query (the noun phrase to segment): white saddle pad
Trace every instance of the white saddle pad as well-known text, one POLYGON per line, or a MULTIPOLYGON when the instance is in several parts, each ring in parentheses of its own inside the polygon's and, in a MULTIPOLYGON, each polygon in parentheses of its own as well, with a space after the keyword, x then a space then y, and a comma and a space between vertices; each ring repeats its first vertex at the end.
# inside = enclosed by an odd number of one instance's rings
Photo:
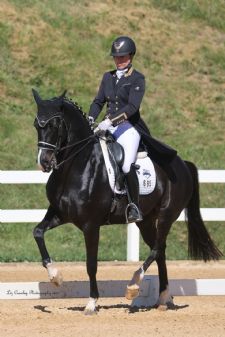
MULTIPOLYGON (((138 154, 135 164, 141 167, 137 170, 137 174, 139 181, 139 194, 142 195, 147 195, 151 193, 152 193, 155 188, 156 182, 156 175, 155 171, 154 166, 150 158, 148 157, 146 152, 142 152, 138 154)), ((124 190, 117 190, 115 184, 115 173, 110 161, 109 157, 106 143, 104 139, 100 139, 100 143, 102 150, 108 175, 109 183, 111 187, 112 191, 118 194, 124 194, 127 192, 124 190)))

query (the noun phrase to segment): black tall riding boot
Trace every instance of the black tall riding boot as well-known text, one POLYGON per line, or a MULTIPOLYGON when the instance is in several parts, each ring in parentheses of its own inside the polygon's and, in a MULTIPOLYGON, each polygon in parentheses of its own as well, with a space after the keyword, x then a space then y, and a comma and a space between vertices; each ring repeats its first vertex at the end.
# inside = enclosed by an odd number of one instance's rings
POLYGON ((125 214, 126 216, 127 223, 136 222, 142 221, 143 219, 139 209, 139 183, 136 171, 135 165, 133 164, 132 163, 129 173, 125 174, 125 184, 126 186, 129 203, 127 206, 125 214))

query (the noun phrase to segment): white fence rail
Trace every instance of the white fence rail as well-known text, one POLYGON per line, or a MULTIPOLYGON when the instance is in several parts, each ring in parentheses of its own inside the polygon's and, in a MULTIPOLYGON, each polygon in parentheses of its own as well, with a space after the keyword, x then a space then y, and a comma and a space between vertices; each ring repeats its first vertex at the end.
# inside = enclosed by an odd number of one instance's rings
MULTIPOLYGON (((46 183, 48 179, 50 174, 44 173, 40 171, 15 171, 0 171, 0 184, 41 184, 46 183)), ((46 210, 42 209, 29 210, 29 209, 8 210, 4 210, 0 209, 0 223, 11 223, 40 222, 43 218, 45 214, 46 210)), ((139 230, 135 224, 128 224, 127 243, 127 261, 139 261, 139 230)), ((200 183, 225 183, 225 170, 198 170, 200 183)), ((205 221, 225 221, 225 208, 201 208, 201 213, 205 221)), ((183 211, 177 221, 184 221, 184 214, 183 211)))
MULTIPOLYGON (((8 171, 1 171, 0 169, 0 183, 3 184, 39 184, 46 183, 49 177, 50 173, 44 173, 40 171, 34 170, 21 171, 19 170, 16 171, 12 170, 8 171)), ((199 177, 199 181, 202 183, 225 183, 225 170, 200 170, 198 171, 199 177)))

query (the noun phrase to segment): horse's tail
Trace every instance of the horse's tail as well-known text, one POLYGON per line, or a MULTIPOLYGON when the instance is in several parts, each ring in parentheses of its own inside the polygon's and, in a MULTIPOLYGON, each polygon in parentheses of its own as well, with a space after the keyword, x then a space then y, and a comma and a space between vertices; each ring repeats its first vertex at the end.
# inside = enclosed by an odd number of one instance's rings
POLYGON ((199 187, 198 172, 196 167, 192 162, 185 161, 190 171, 192 177, 193 183, 193 190, 191 198, 189 202, 185 211, 186 215, 186 219, 188 230, 188 250, 189 256, 195 259, 201 259, 205 261, 213 260, 217 260, 223 255, 219 249, 216 246, 210 236, 206 228, 200 213, 200 206, 199 187))

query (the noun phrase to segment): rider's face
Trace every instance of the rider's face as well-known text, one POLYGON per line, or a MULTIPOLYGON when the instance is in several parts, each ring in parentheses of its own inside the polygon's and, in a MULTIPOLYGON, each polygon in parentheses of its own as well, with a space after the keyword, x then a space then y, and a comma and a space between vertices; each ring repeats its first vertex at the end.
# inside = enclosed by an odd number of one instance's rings
POLYGON ((121 70, 125 68, 131 63, 132 59, 131 55, 127 54, 129 55, 119 56, 114 56, 114 61, 116 65, 117 69, 121 70))

